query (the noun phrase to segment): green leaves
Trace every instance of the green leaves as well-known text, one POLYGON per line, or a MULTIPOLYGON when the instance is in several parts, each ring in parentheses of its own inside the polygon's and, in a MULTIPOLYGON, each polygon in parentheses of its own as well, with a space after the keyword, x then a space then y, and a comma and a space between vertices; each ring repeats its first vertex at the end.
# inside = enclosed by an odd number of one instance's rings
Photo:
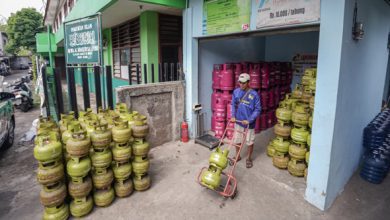
POLYGON ((16 54, 22 50, 29 50, 35 53, 36 49, 35 42, 36 44, 35 34, 38 33, 38 29, 42 24, 43 16, 38 12, 37 12, 35 8, 24 8, 19 11, 15 13, 12 13, 7 22, 7 31, 9 42, 6 47, 6 51, 12 54, 16 54))

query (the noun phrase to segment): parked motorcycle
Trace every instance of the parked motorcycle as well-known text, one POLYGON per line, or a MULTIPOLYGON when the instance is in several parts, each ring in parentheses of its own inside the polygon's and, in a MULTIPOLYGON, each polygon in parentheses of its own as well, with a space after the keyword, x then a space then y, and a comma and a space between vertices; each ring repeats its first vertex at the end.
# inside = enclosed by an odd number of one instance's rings
POLYGON ((16 96, 15 97, 13 101, 15 108, 19 109, 24 112, 26 112, 32 108, 33 106, 33 97, 31 89, 28 84, 30 82, 30 78, 27 76, 25 76, 16 81, 15 81, 10 85, 8 86, 11 93, 12 93, 16 96))

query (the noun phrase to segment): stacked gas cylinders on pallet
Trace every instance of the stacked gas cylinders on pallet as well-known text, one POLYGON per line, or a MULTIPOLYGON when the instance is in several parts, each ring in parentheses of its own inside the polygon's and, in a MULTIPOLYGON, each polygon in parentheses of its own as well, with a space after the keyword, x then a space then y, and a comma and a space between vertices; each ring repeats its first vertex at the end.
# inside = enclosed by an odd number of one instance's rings
MULTIPOLYGON (((231 114, 231 107, 232 93, 234 89, 239 87, 238 78, 241 73, 248 73, 250 76, 250 88, 255 90, 258 92, 261 102, 262 114, 257 118, 255 132, 259 132, 273 126, 276 123, 275 110, 281 99, 285 94, 290 92, 290 86, 292 79, 292 72, 290 63, 276 62, 268 62, 252 63, 247 62, 243 63, 237 63, 215 64, 213 68, 212 79, 212 85, 213 91, 211 99, 212 116, 211 125, 211 129, 215 132, 215 136, 221 138, 227 125, 231 126, 233 129, 234 124, 232 123, 228 124, 227 121, 230 120, 231 114)), ((232 131, 227 132, 227 138, 232 138, 232 131)))
POLYGON ((147 173, 150 163, 147 156, 150 148, 148 143, 145 139, 149 130, 146 117, 135 111, 130 112, 124 103, 118 103, 115 110, 105 110, 99 109, 98 114, 93 113, 91 109, 80 111, 78 120, 75 119, 73 112, 61 115, 59 130, 54 120, 41 118, 38 128, 38 135, 35 142, 34 155, 41 164, 38 169, 38 181, 45 186, 41 193, 41 202, 45 206, 44 219, 67 219, 69 215, 69 208, 64 202, 67 192, 65 183, 68 182, 68 191, 71 198, 70 206, 70 213, 75 217, 81 217, 90 213, 95 205, 101 207, 109 206, 116 197, 128 197, 134 190, 141 191, 149 189, 151 180, 147 173), (68 173, 68 178, 65 178, 64 172, 68 173), (59 138, 61 133, 62 144, 59 138), (62 163, 64 158, 66 166, 62 163))
POLYGON ((360 176, 367 181, 376 184, 380 184, 384 179, 387 175, 390 169, 390 109, 387 108, 381 112, 365 127, 363 135, 363 146, 365 150, 363 157, 363 162, 362 167, 360 172, 360 176))
POLYGON ((316 69, 312 68, 307 68, 303 76, 301 84, 297 84, 291 94, 287 94, 284 100, 280 102, 279 106, 276 111, 277 123, 274 128, 274 132, 276 136, 269 144, 267 148, 267 155, 273 158, 273 163, 275 167, 282 169, 287 169, 291 175, 299 177, 307 177, 307 167, 309 163, 309 153, 311 141, 312 116, 314 109, 314 101, 316 82, 316 69))

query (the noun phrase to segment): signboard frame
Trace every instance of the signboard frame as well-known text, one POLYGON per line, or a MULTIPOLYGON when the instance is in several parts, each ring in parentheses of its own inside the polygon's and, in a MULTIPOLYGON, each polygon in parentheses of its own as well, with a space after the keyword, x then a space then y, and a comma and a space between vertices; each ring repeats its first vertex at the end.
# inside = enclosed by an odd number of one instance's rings
POLYGON ((93 15, 82 18, 69 21, 63 23, 64 33, 64 47, 66 68, 73 67, 80 67, 81 64, 91 64, 94 66, 98 66, 102 67, 102 61, 103 50, 102 45, 103 47, 102 40, 103 36, 102 35, 102 30, 101 13, 98 13, 93 15), (97 29, 98 41, 97 39, 98 47, 98 58, 97 62, 77 62, 79 63, 71 62, 67 62, 69 61, 68 50, 67 33, 66 31, 67 25, 71 24, 75 24, 83 22, 90 20, 94 20, 95 18, 97 21, 97 29))

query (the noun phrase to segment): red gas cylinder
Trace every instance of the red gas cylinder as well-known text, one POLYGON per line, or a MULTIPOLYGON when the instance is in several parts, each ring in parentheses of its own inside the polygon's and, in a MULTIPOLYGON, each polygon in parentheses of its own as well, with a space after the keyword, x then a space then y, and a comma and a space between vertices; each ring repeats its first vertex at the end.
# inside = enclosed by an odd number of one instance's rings
POLYGON ((275 80, 275 75, 276 73, 274 64, 272 64, 270 69, 269 82, 269 88, 271 88, 275 86, 276 85, 275 80))
POLYGON ((211 119, 211 130, 214 131, 215 131, 216 123, 216 118, 213 112, 211 119))
POLYGON ((233 65, 231 64, 223 64, 223 68, 220 73, 221 78, 220 85, 220 89, 222 90, 226 90, 230 91, 234 89, 235 85, 234 78, 233 69, 233 65))
POLYGON ((261 114, 260 117, 260 129, 262 130, 266 130, 268 125, 268 122, 267 113, 265 112, 261 114))
POLYGON ((263 63, 261 69, 261 88, 264 89, 268 89, 270 87, 269 83, 270 71, 268 63, 263 63))
POLYGON ((260 133, 261 129, 261 122, 260 117, 258 117, 255 122, 255 133, 260 133))
POLYGON ((279 102, 285 99, 285 96, 287 93, 285 88, 287 87, 284 86, 279 89, 280 90, 279 101, 279 102))
POLYGON ((226 104, 222 102, 219 102, 215 104, 216 109, 214 113, 214 114, 216 121, 225 121, 226 119, 226 104))
POLYGON ((227 103, 232 101, 232 94, 228 91, 223 91, 223 92, 220 96, 221 101, 226 105, 227 103))
POLYGON ((212 77, 212 88, 215 89, 220 89, 220 85, 221 77, 220 73, 222 68, 222 65, 220 64, 214 64, 213 68, 212 77))
POLYGON ((275 105, 275 96, 274 89, 270 89, 268 92, 268 99, 269 97, 268 102, 268 108, 270 108, 270 109, 274 107, 275 105))
POLYGON ((260 89, 261 87, 261 81, 260 76, 261 78, 260 72, 261 68, 259 63, 255 63, 255 64, 250 65, 250 74, 249 72, 250 78, 250 84, 249 82, 250 88, 255 89, 260 89))
POLYGON ((215 137, 220 138, 221 138, 224 132, 225 128, 226 124, 225 126, 225 121, 221 122, 223 121, 216 121, 215 126, 215 137))
POLYGON ((219 100, 220 98, 221 100, 221 94, 218 90, 214 90, 211 97, 211 107, 212 111, 215 111, 215 105, 219 100))
POLYGON ((235 63, 234 66, 234 71, 235 81, 234 79, 235 84, 235 88, 238 88, 239 86, 238 80, 239 76, 242 72, 242 64, 238 63, 235 63))
POLYGON ((263 110, 267 110, 269 108, 268 105, 269 100, 268 91, 259 91, 260 95, 259 93, 261 104, 262 111, 263 110))
POLYGON ((187 122, 185 121, 184 120, 181 124, 181 141, 183 142, 187 142, 189 141, 188 126, 187 122))
POLYGON ((227 109, 226 113, 226 117, 228 121, 231 119, 231 101, 229 101, 228 103, 227 101, 226 109, 227 109))
MULTIPOLYGON (((229 140, 231 140, 233 138, 233 134, 234 134, 233 130, 227 130, 227 131, 226 135, 229 140)), ((234 127, 235 123, 228 123, 228 128, 234 129, 234 127)))

